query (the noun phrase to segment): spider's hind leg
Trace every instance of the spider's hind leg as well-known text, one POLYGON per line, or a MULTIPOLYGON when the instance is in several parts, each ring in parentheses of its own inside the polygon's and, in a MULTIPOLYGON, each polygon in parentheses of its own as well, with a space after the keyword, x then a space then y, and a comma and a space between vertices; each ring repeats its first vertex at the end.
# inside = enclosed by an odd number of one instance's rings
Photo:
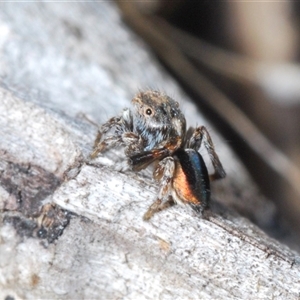
POLYGON ((172 179, 174 174, 175 168, 175 163, 173 157, 167 157, 160 161, 156 168, 154 172, 154 178, 161 183, 161 185, 157 200, 149 207, 143 218, 145 220, 149 220, 154 214, 167 208, 175 204, 173 199, 170 195, 170 191, 172 187, 172 179), (163 202, 166 197, 168 199, 163 202))
POLYGON ((215 150, 214 145, 210 136, 210 135, 205 126, 198 126, 194 131, 186 143, 188 148, 195 149, 193 150, 199 151, 203 141, 203 143, 208 153, 213 166, 215 172, 211 175, 210 176, 210 180, 215 180, 223 178, 227 175, 226 174, 217 154, 215 150))
POLYGON ((143 220, 148 221, 154 214, 170 207, 174 205, 175 203, 172 197, 173 196, 169 196, 167 200, 168 201, 162 202, 162 200, 160 199, 158 199, 152 204, 144 215, 143 218, 143 220))

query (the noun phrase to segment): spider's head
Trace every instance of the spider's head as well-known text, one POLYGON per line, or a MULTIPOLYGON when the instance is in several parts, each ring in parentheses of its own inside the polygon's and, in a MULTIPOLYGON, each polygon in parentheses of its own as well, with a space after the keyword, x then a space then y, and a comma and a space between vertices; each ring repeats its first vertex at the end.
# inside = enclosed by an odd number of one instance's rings
POLYGON ((133 121, 134 129, 144 140, 145 147, 144 148, 145 151, 164 146, 168 144, 178 144, 178 148, 181 144, 186 132, 186 121, 184 116, 179 107, 179 103, 161 92, 155 91, 140 92, 132 101, 133 105, 133 121))

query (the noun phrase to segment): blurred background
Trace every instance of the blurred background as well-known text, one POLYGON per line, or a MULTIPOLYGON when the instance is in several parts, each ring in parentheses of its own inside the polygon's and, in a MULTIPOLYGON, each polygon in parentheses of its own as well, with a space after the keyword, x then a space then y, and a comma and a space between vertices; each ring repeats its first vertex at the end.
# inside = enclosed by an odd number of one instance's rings
MULTIPOLYGON (((254 1, 245 2, 233 1, 195 1, 183 0, 174 1, 158 0, 158 1, 131 3, 119 1, 119 7, 126 22, 144 39, 157 55, 166 68, 179 80, 187 92, 220 132, 231 147, 239 156, 266 197, 275 203, 277 211, 273 224, 273 234, 278 237, 291 234, 294 243, 300 245, 300 139, 299 131, 300 119, 300 92, 299 39, 300 3, 293 1, 272 2, 254 1)), ((253 209, 256 209, 254 200, 253 209)))

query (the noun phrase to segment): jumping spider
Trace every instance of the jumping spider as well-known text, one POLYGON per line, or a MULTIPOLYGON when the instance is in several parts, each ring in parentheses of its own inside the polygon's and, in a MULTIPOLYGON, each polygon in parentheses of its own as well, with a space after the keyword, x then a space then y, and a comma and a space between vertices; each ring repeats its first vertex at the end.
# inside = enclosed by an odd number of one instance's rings
POLYGON ((142 170, 152 163, 156 163, 153 176, 161 184, 157 199, 149 208, 143 218, 148 221, 154 214, 175 204, 189 204, 196 212, 201 212, 208 207, 210 198, 210 180, 224 178, 226 174, 216 152, 212 141, 207 129, 203 126, 186 130, 186 120, 179 107, 179 103, 161 92, 155 91, 147 91, 138 93, 132 100, 132 109, 125 108, 121 115, 110 119, 100 127, 94 146, 94 152, 90 155, 92 159, 109 148, 121 145, 125 146, 126 164, 134 171, 142 170), (198 152, 203 142, 208 153, 215 172, 209 176, 204 160, 198 152), (108 135, 109 131, 113 134, 108 135))

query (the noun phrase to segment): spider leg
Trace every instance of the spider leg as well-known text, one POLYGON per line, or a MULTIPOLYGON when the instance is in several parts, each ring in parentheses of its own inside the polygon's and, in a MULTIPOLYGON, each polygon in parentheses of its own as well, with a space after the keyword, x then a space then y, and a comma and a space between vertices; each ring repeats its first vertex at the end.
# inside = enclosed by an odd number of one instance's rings
POLYGON ((175 205, 175 203, 172 197, 173 196, 169 196, 167 201, 163 202, 162 201, 161 199, 158 199, 152 204, 144 215, 143 218, 143 220, 147 221, 156 213, 166 209, 174 205, 175 205))
POLYGON ((169 195, 172 183, 172 180, 175 169, 175 163, 174 158, 169 156, 160 161, 156 168, 154 172, 154 178, 160 181, 161 185, 158 196, 157 200, 150 206, 145 214, 144 213, 143 219, 147 221, 156 213, 169 207, 174 205, 174 199, 169 195), (164 203, 163 201, 167 196, 168 198, 164 203))
POLYGON ((129 157, 136 154, 141 152, 143 148, 143 140, 136 134, 132 132, 126 132, 122 134, 122 141, 125 146, 125 153, 127 157, 129 157))
POLYGON ((93 159, 100 153, 119 144, 123 144, 127 146, 131 144, 135 144, 138 138, 135 134, 131 132, 133 127, 132 122, 132 115, 129 109, 124 109, 124 110, 121 116, 113 117, 106 122, 99 128, 97 136, 94 143, 93 150, 90 156, 93 159), (114 134, 105 138, 101 142, 101 140, 111 129, 114 129, 114 134))
POLYGON ((200 126, 195 129, 193 133, 187 142, 187 147, 195 150, 198 151, 203 143, 208 153, 214 169, 214 174, 210 175, 210 180, 215 180, 223 178, 227 175, 226 174, 222 165, 216 152, 211 138, 210 135, 205 126, 200 126))
MULTIPOLYGON (((97 157, 99 153, 100 153, 121 143, 122 143, 122 138, 119 136, 109 136, 106 138, 101 142, 97 144, 95 142, 95 145, 93 151, 90 156, 91 159, 93 159, 97 157)), ((102 135, 101 133, 100 138, 97 136, 96 140, 100 140, 102 135)))
POLYGON ((164 157, 170 156, 179 148, 182 142, 181 138, 179 137, 175 137, 177 138, 171 140, 170 142, 163 146, 164 147, 154 149, 147 151, 142 151, 135 152, 137 153, 133 155, 129 155, 129 163, 134 171, 139 171, 145 168, 149 165, 156 160, 166 158, 164 157))
POLYGON ((119 140, 120 136, 113 137, 113 136, 108 137, 101 142, 100 142, 102 138, 108 131, 114 127, 120 127, 121 119, 121 117, 112 117, 105 123, 99 128, 96 138, 94 142, 93 151, 90 156, 92 160, 93 159, 96 158, 98 154, 102 152, 107 148, 114 146, 119 140))
POLYGON ((155 149, 147 151, 141 152, 143 153, 138 153, 129 157, 129 165, 131 165, 132 170, 137 171, 139 171, 145 168, 156 160, 165 157, 169 155, 169 151, 167 149, 163 148, 158 148, 160 149, 155 149))

